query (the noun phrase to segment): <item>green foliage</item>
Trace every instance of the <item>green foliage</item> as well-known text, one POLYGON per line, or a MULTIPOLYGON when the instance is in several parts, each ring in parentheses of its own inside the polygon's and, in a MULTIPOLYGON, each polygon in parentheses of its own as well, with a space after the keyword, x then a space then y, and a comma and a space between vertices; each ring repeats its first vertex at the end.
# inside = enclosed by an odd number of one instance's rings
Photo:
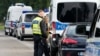
POLYGON ((0 21, 2 22, 3 21, 3 17, 6 16, 8 7, 12 4, 19 3, 23 3, 27 5, 32 6, 33 9, 41 9, 48 8, 50 1, 51 0, 1 0, 0 3, 0 21))
POLYGON ((4 30, 4 24, 0 23, 0 30, 4 30))

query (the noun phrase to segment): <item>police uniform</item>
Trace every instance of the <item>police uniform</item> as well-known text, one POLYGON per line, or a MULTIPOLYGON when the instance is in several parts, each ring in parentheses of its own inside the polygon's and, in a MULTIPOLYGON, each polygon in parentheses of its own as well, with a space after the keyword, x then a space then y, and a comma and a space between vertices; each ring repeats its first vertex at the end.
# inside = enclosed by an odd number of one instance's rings
POLYGON ((47 42, 46 41, 47 35, 46 31, 47 32, 46 28, 47 28, 45 21, 42 19, 42 17, 37 16, 37 17, 33 19, 32 24, 33 24, 32 27, 33 32, 34 44, 34 56, 42 56, 44 52, 45 56, 49 56, 49 52, 47 42))

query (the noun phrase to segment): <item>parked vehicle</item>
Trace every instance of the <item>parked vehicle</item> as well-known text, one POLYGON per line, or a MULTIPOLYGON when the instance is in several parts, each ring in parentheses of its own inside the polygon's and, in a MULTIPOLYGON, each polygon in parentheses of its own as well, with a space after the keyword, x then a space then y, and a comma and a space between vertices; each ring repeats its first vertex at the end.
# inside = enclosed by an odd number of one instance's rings
POLYGON ((59 52, 60 56, 64 56, 68 55, 72 56, 74 53, 74 56, 77 55, 75 56, 81 55, 77 53, 81 52, 85 52, 86 48, 86 41, 88 37, 89 36, 87 36, 89 32, 90 26, 84 25, 71 25, 67 27, 64 31, 58 42, 58 54, 59 52))
POLYGON ((90 33, 88 38, 87 41, 86 52, 86 56, 100 56, 100 6, 99 6, 95 14, 95 16, 90 29, 90 33))
POLYGON ((58 49, 57 50, 58 46, 57 44, 58 38, 56 38, 60 35, 59 34, 61 35, 64 29, 69 26, 69 24, 73 23, 74 24, 78 24, 76 23, 80 24, 84 24, 84 23, 92 25, 91 24, 91 23, 93 20, 95 14, 96 8, 97 10, 99 5, 100 5, 99 1, 100 2, 99 0, 94 0, 96 1, 92 0, 53 0, 51 1, 50 10, 50 18, 51 16, 50 20, 51 24, 50 24, 52 29, 51 32, 52 32, 52 36, 50 38, 50 50, 51 56, 53 56, 52 53, 55 54, 58 49))
MULTIPOLYGON (((50 51, 55 53, 51 53, 51 55, 55 54, 56 52, 56 55, 64 56, 68 54, 70 52, 71 52, 78 55, 77 53, 81 52, 85 52, 86 46, 86 40, 87 40, 90 29, 90 25, 85 25, 87 24, 81 25, 74 24, 70 25, 67 27, 65 29, 62 34, 63 35, 57 34, 56 35, 57 38, 55 39, 56 38, 52 38, 53 41, 49 40, 51 41, 50 44, 53 44, 59 47, 56 47, 56 48, 52 46, 51 49, 52 49, 52 48, 56 50, 52 50, 50 51)), ((72 55, 74 54, 69 54, 72 55)))
POLYGON ((31 6, 26 6, 22 3, 16 3, 16 4, 9 7, 7 13, 7 17, 6 17, 4 29, 5 29, 5 35, 10 35, 11 36, 15 34, 13 34, 14 30, 14 29, 16 25, 16 21, 18 21, 22 13, 22 11, 33 11, 31 6))
POLYGON ((21 40, 25 40, 23 39, 27 37, 28 38, 29 38, 33 36, 32 29, 32 21, 37 15, 37 13, 35 12, 30 12, 26 11, 28 12, 24 11, 23 11, 22 15, 21 15, 17 25, 15 33, 17 38, 21 40))

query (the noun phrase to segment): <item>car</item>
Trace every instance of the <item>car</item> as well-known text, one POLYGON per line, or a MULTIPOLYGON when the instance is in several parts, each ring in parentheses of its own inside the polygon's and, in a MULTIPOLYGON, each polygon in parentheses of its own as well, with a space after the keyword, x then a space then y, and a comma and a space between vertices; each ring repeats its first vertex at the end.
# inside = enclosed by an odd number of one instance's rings
POLYGON ((90 27, 85 25, 71 25, 66 29, 65 29, 62 35, 60 40, 59 41, 59 47, 58 45, 59 50, 58 50, 61 56, 68 55, 68 52, 72 52, 73 53, 69 55, 73 55, 73 54, 77 56, 78 55, 78 52, 85 52, 86 46, 86 41, 88 37, 87 35, 88 35, 90 27), (75 53, 76 51, 77 53, 75 53), (75 52, 74 53, 74 51, 75 51, 75 52))
POLYGON ((14 34, 13 34, 15 30, 14 27, 15 29, 16 21, 19 20, 20 15, 21 17, 22 11, 33 11, 32 7, 31 6, 27 6, 22 3, 16 3, 15 5, 9 6, 7 13, 7 16, 6 16, 4 28, 5 34, 6 35, 14 36, 14 34))
POLYGON ((29 38, 33 36, 32 29, 31 25, 32 27, 32 20, 36 17, 38 13, 36 12, 26 12, 24 11, 20 18, 20 20, 18 22, 15 33, 17 38, 21 40, 25 40, 23 39, 27 37, 28 38, 29 38))
POLYGON ((51 46, 50 44, 50 49, 51 51, 50 52, 52 56, 54 55, 58 55, 59 54, 61 56, 66 56, 69 51, 73 52, 71 55, 74 55, 72 54, 77 55, 77 54, 79 52, 84 52, 86 47, 86 39, 89 37, 87 35, 89 34, 90 26, 88 25, 82 25, 73 24, 69 25, 68 28, 67 26, 65 30, 64 28, 64 30, 62 34, 63 35, 56 34, 54 35, 58 38, 50 38, 53 40, 50 42, 51 46), (54 46, 55 44, 55 48, 54 46), (76 54, 75 52, 76 52, 77 52, 76 54))

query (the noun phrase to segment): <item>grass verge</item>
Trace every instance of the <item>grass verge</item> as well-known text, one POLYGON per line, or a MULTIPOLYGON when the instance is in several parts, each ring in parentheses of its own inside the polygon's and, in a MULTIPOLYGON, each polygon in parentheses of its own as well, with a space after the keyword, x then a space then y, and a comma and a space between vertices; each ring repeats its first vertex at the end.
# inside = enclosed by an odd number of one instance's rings
POLYGON ((0 30, 4 30, 4 24, 0 23, 0 30))

